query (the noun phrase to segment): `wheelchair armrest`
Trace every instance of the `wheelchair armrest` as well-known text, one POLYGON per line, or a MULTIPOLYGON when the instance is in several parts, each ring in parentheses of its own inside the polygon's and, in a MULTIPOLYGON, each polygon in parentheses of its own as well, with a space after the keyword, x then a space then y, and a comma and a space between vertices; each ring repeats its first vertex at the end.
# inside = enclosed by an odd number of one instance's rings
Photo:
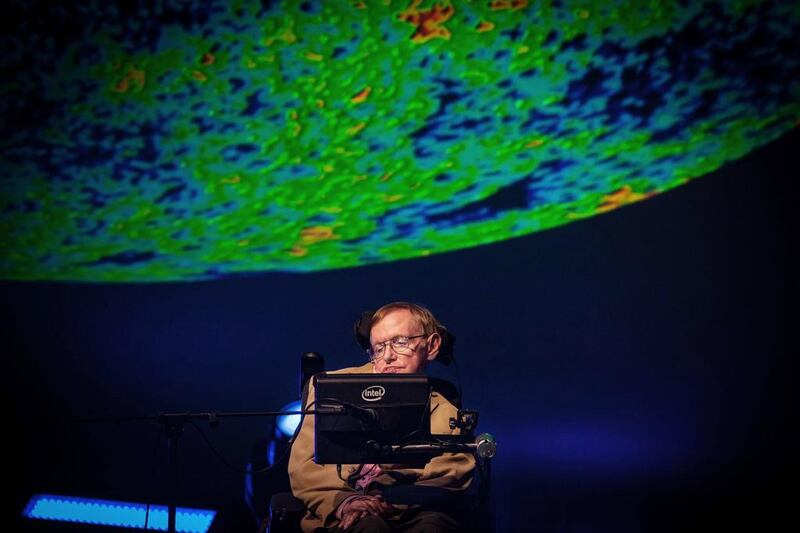
POLYGON ((285 492, 273 494, 270 500, 268 530, 269 533, 289 533, 300 532, 300 522, 306 512, 304 504, 291 493, 285 492))

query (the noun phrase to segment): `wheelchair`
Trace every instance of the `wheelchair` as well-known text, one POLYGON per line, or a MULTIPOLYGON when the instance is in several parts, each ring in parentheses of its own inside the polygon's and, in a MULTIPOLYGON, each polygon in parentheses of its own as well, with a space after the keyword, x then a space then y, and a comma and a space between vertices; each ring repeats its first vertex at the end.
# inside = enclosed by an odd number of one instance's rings
MULTIPOLYGON (((462 524, 468 524, 463 531, 495 532, 494 508, 491 496, 491 458, 479 446, 475 448, 476 465, 473 480, 469 488, 462 492, 455 493, 444 489, 422 490, 412 485, 400 485, 388 488, 385 494, 390 501, 412 503, 445 511, 462 524)), ((293 533, 301 531, 300 522, 307 511, 302 501, 294 497, 291 492, 281 490, 271 495, 266 515, 262 518, 260 531, 271 533, 293 533)), ((452 383, 438 378, 430 378, 430 383, 433 390, 446 398, 457 408, 462 408, 458 391, 452 383)), ((279 487, 288 487, 288 460, 290 448, 283 453, 283 460, 273 466, 279 475, 286 477, 280 481, 279 487)), ((302 405, 305 406, 310 376, 302 374, 302 405)), ((493 446, 493 442, 483 444, 493 446)), ((288 442, 289 448, 293 441, 288 442)))

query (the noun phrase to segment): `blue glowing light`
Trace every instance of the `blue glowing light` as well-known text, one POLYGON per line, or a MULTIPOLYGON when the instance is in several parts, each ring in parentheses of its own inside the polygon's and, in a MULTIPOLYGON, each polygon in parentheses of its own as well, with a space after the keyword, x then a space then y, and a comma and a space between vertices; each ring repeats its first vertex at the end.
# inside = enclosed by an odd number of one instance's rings
MULTIPOLYGON (((36 494, 31 497, 22 515, 28 518, 119 527, 144 528, 148 508, 146 504, 45 494, 36 494)), ((210 527, 216 515, 216 511, 210 510, 183 508, 177 508, 176 531, 206 533, 210 527)), ((167 531, 168 510, 166 506, 151 505, 147 519, 147 529, 167 531)))
MULTIPOLYGON (((293 436, 301 420, 301 415, 293 414, 283 415, 277 417, 277 426, 281 433, 289 437, 293 436)), ((301 410, 301 402, 298 400, 284 406, 281 411, 285 412, 301 410)))

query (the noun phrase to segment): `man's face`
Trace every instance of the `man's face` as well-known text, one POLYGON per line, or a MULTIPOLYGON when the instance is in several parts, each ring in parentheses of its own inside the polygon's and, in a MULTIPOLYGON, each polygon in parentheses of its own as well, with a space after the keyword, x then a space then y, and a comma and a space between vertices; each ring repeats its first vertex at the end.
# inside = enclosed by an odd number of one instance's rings
MULTIPOLYGON (((412 349, 408 354, 398 354, 389 342, 386 346, 382 356, 374 362, 375 373, 394 373, 403 374, 422 373, 429 360, 433 360, 438 353, 440 341, 438 334, 434 334, 430 336, 411 339, 408 344, 412 349)), ((371 328, 370 341, 372 346, 392 339, 399 336, 412 337, 423 334, 424 330, 408 309, 399 309, 390 312, 371 328)))

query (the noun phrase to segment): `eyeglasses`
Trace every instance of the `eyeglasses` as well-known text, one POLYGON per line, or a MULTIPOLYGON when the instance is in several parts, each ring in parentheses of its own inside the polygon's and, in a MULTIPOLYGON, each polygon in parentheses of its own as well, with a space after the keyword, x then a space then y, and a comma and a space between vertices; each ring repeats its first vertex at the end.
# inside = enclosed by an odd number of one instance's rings
POLYGON ((371 361, 374 362, 384 357, 386 353, 386 349, 389 343, 396 354, 403 355, 407 355, 413 352, 414 348, 410 346, 409 340, 429 336, 425 334, 413 336, 398 336, 386 341, 371 346, 367 351, 371 361))

